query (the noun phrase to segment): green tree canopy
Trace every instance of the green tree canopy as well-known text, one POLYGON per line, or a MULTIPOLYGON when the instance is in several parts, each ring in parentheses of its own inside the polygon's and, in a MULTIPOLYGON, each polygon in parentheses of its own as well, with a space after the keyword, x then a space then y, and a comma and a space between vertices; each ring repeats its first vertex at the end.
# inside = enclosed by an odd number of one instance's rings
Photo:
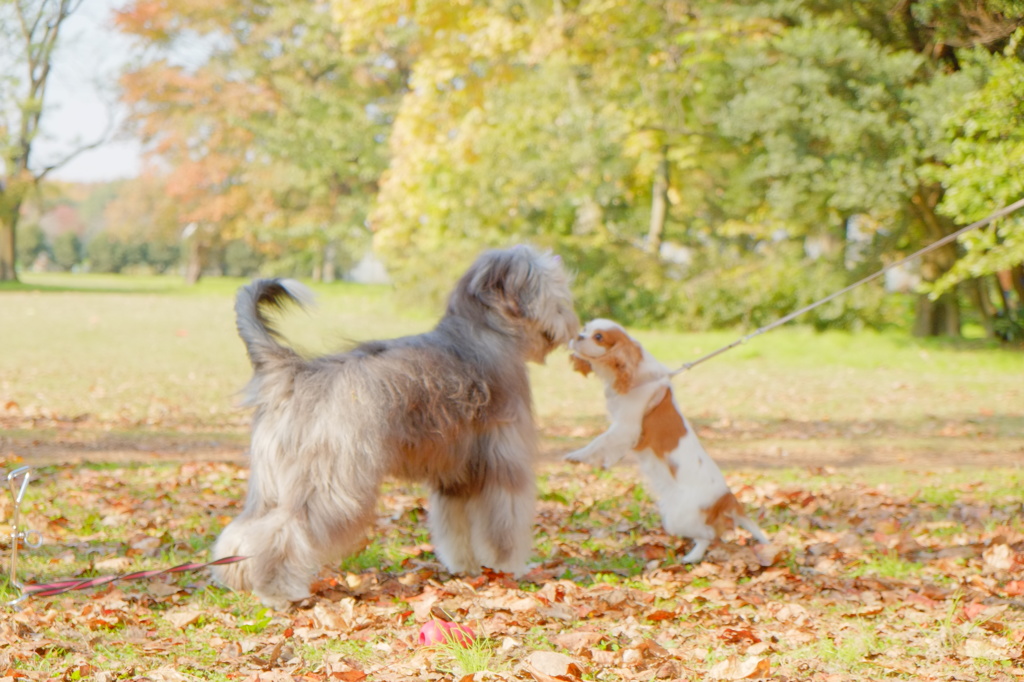
MULTIPOLYGON (((828 0, 764 0, 753 2, 584 0, 494 4, 396 0, 204 4, 137 0, 123 13, 122 26, 136 35, 165 45, 196 35, 208 41, 209 55, 190 68, 155 60, 125 79, 142 125, 172 169, 167 188, 196 234, 317 251, 336 245, 354 251, 373 229, 375 246, 402 287, 421 292, 443 292, 475 253, 484 247, 523 239, 558 248, 580 274, 577 291, 582 313, 611 315, 629 323, 723 326, 768 322, 955 231, 966 219, 1003 204, 1019 187, 1014 169, 1020 55, 1012 36, 1024 19, 1024 3, 1010 1, 914 0, 899 3, 828 0)), ((963 312, 986 321, 999 312, 991 273, 1020 266, 1019 237, 1014 219, 921 259, 915 331, 922 334, 959 333, 963 312)), ((883 325, 897 318, 880 285, 873 285, 809 316, 819 326, 883 325)))
MULTIPOLYGON (((948 137, 951 149, 945 158, 949 165, 937 174, 946 189, 941 209, 962 225, 984 218, 996 207, 1010 204, 1024 197, 1024 62, 1018 57, 1024 32, 1019 31, 1005 53, 989 56, 982 53, 976 56, 986 68, 987 78, 984 86, 972 94, 949 119, 948 137)), ((968 278, 1020 267, 1024 260, 1024 215, 1017 213, 999 221, 990 229, 969 233, 962 238, 966 253, 936 285, 940 291, 968 278)))

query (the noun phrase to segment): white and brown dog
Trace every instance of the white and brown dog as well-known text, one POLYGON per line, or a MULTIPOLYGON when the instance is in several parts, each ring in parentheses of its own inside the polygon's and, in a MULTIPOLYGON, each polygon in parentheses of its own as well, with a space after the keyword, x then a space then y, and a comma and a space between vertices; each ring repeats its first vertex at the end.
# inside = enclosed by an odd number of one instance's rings
POLYGON ((310 584, 321 565, 354 550, 375 516, 379 486, 387 475, 426 482, 430 489, 428 521, 437 557, 452 572, 477 572, 483 566, 516 574, 524 573, 531 546, 535 496, 533 465, 538 446, 526 362, 542 362, 555 347, 570 341, 580 328, 569 289, 569 278, 558 257, 522 246, 483 253, 454 287, 444 316, 433 330, 420 335, 364 343, 347 352, 306 359, 284 344, 266 317, 267 310, 291 302, 302 304, 308 293, 298 283, 285 280, 258 280, 239 290, 236 306, 238 328, 255 371, 246 391, 246 404, 255 408, 250 449, 250 476, 244 509, 222 532, 212 551, 214 558, 242 555, 245 561, 215 568, 216 578, 233 589, 253 591, 265 604, 280 608, 308 596, 310 584))
POLYGON ((621 326, 609 320, 595 319, 570 343, 574 368, 585 376, 592 371, 605 383, 605 393, 611 426, 585 447, 564 456, 569 461, 596 463, 607 468, 631 451, 637 452, 640 467, 653 490, 665 530, 672 535, 693 539, 695 545, 681 560, 688 563, 700 561, 713 540, 736 524, 747 530, 760 542, 767 543, 767 537, 746 514, 728 486, 719 468, 704 449, 674 399, 670 371, 627 334, 621 326))

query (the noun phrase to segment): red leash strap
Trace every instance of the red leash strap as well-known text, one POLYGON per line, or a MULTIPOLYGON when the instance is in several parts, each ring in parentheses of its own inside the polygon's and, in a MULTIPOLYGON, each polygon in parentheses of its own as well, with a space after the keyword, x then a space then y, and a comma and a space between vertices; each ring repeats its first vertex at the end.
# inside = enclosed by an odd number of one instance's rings
POLYGON ((103 576, 86 579, 72 579, 40 584, 29 584, 21 586, 25 596, 52 596, 71 591, 96 587, 118 581, 149 579, 161 575, 193 571, 212 566, 235 563, 245 560, 245 556, 230 556, 206 563, 186 563, 166 569, 159 569, 135 572, 123 575, 103 576))
POLYGON ((19 544, 23 541, 30 547, 37 547, 41 545, 41 538, 39 532, 20 529, 19 522, 20 506, 23 500, 31 475, 31 467, 25 465, 10 472, 7 477, 14 499, 11 539, 12 546, 9 584, 22 592, 20 596, 3 604, 17 608, 19 603, 32 596, 52 596, 75 590, 85 589, 100 586, 119 581, 147 579, 166 574, 179 573, 198 570, 206 567, 240 562, 248 558, 243 556, 230 556, 206 563, 187 563, 169 568, 135 572, 126 574, 83 579, 69 579, 49 583, 25 585, 17 581, 17 560, 19 544))

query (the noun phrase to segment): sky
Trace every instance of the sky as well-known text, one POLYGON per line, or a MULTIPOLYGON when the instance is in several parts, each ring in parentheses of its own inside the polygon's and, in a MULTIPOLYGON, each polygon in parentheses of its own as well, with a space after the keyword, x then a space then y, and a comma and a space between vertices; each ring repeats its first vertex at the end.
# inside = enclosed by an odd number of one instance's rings
POLYGON ((33 152, 37 167, 63 157, 78 142, 88 143, 102 138, 108 129, 113 131, 111 140, 98 148, 82 154, 48 176, 53 179, 80 182, 97 182, 136 176, 142 166, 142 146, 139 140, 122 129, 127 110, 117 102, 117 78, 132 56, 132 43, 113 28, 112 10, 125 4, 125 0, 86 0, 64 26, 48 88, 41 137, 37 139, 33 152))

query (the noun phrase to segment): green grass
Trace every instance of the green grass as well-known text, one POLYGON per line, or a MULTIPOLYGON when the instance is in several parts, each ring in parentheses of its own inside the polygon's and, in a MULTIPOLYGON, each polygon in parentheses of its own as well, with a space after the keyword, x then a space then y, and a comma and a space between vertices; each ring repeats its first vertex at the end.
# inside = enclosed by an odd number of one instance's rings
MULTIPOLYGON (((233 295, 242 280, 208 279, 192 290, 172 278, 118 278, 106 276, 38 276, 46 282, 61 281, 46 288, 0 292, 0 328, 6 329, 5 352, 0 364, 0 402, 16 402, 22 413, 98 419, 119 424, 123 429, 159 427, 163 424, 199 426, 231 424, 244 416, 237 408, 239 393, 251 374, 243 346, 234 329, 233 295)), ((313 288, 320 294, 318 306, 306 313, 296 310, 286 315, 284 326, 296 346, 314 354, 342 348, 348 341, 420 331, 429 325, 422 315, 397 312, 386 288, 343 284, 313 288)))
MULTIPOLYGON (((0 365, 0 402, 15 402, 23 413, 95 418, 117 423, 124 429, 157 429, 184 424, 201 431, 204 425, 230 430, 246 417, 237 407, 238 393, 251 374, 244 350, 234 330, 233 294, 243 280, 212 277, 189 289, 176 278, 67 275, 26 275, 24 284, 0 289, 0 328, 7 330, 0 365)), ((676 382, 679 399, 691 419, 769 424, 785 420, 819 420, 830 423, 915 421, 924 428, 948 419, 973 420, 978 431, 1007 435, 1020 434, 1024 355, 978 343, 915 339, 893 333, 816 333, 800 327, 787 327, 757 338, 680 376, 676 382)), ((421 332, 433 325, 439 310, 401 308, 388 287, 341 284, 314 286, 319 305, 307 313, 292 311, 283 316, 282 329, 295 346, 313 354, 336 350, 351 341, 421 332)), ((543 423, 564 428, 585 423, 601 429, 604 422, 603 397, 595 379, 573 374, 561 350, 533 370, 537 411, 543 423)), ((672 367, 734 340, 732 332, 687 334, 665 331, 633 330, 650 351, 672 367)))
POLYGON ((892 552, 886 552, 861 561, 847 574, 852 577, 870 576, 900 580, 904 580, 912 576, 919 575, 923 567, 922 564, 904 559, 892 552))
POLYGON ((795 660, 810 658, 818 662, 830 671, 854 674, 878 671, 874 667, 866 664, 866 659, 885 651, 888 643, 868 626, 851 627, 840 637, 824 637, 805 647, 788 652, 784 657, 795 660))
POLYGON ((357 661, 364 662, 369 661, 374 658, 375 654, 372 643, 354 639, 331 639, 324 642, 318 642, 314 645, 303 645, 300 650, 304 657, 313 660, 321 659, 331 654, 339 654, 347 658, 351 658, 357 661))
POLYGON ((371 569, 378 569, 386 573, 397 573, 402 571, 402 562, 409 557, 403 552, 401 547, 396 545, 393 538, 383 537, 378 535, 366 549, 344 560, 341 566, 342 570, 358 573, 371 569))
POLYGON ((444 630, 445 642, 434 645, 434 649, 441 655, 441 660, 435 663, 437 670, 441 672, 449 672, 455 675, 457 679, 480 672, 498 672, 508 667, 498 662, 495 654, 496 642, 485 637, 477 636, 467 645, 460 644, 453 634, 444 630))

